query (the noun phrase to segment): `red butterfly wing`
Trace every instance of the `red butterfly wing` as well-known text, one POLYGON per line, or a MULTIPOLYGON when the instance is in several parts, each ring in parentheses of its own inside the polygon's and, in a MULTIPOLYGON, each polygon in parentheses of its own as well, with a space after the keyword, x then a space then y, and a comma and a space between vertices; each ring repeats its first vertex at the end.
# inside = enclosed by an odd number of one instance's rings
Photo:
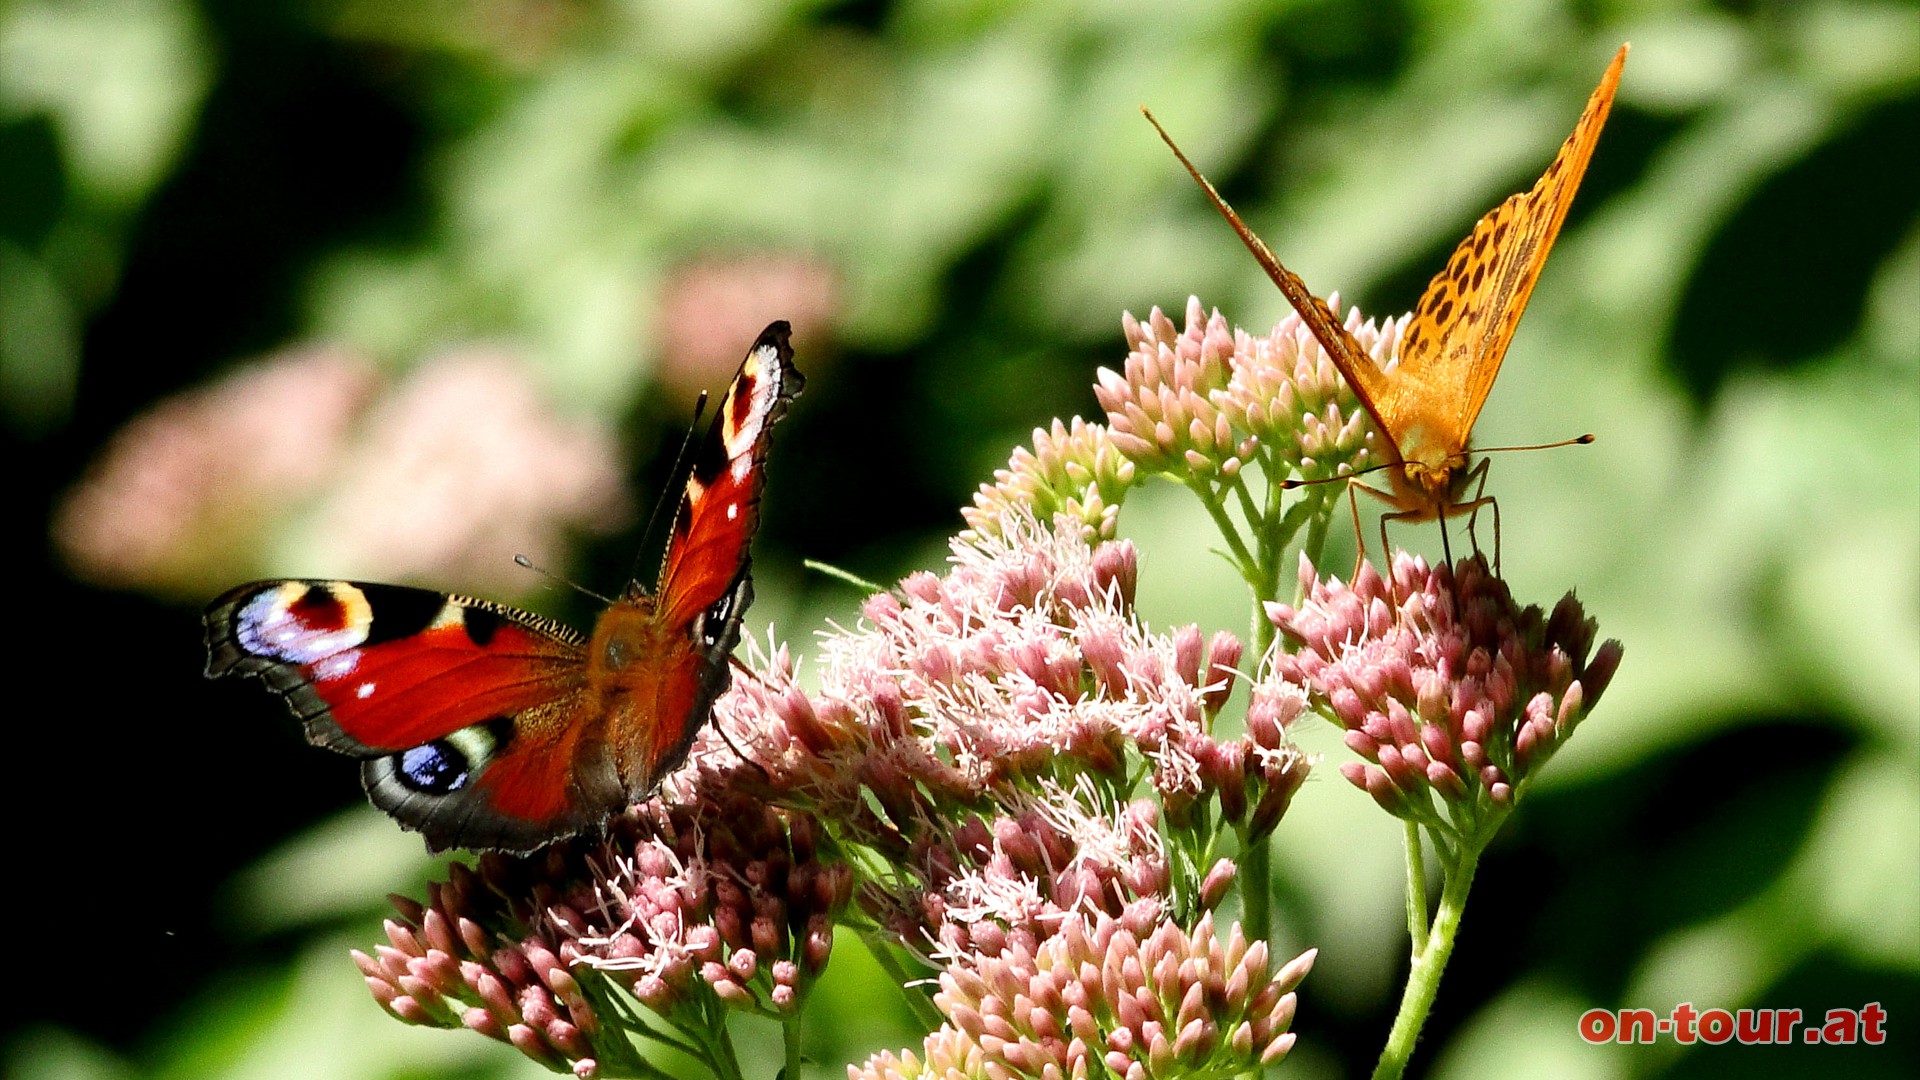
POLYGON ((769 432, 805 382, 791 363, 787 323, 771 324, 745 359, 710 430, 696 449, 655 594, 635 585, 600 617, 591 640, 539 616, 488 602, 405 587, 311 580, 275 580, 242 585, 212 602, 205 615, 210 675, 257 676, 286 699, 313 743, 363 759, 362 781, 375 804, 426 838, 430 847, 529 851, 555 839, 596 828, 679 764, 729 681, 728 660, 752 595, 747 547, 757 526, 769 432))
POLYGON ((648 790, 681 761, 730 679, 728 659, 739 639, 742 616, 752 597, 749 544, 756 529, 771 429, 801 390, 805 380, 793 365, 787 322, 771 323, 750 350, 691 460, 688 480, 676 512, 656 593, 635 590, 632 598, 603 615, 590 650, 594 681, 625 706, 608 710, 621 775, 632 790, 648 790))
POLYGON ((514 609, 422 589, 328 581, 280 580, 239 586, 211 604, 205 619, 211 675, 255 675, 285 698, 314 743, 363 759, 363 782, 374 802, 409 827, 421 830, 435 850, 453 846, 530 849, 547 839, 579 831, 625 803, 604 750, 583 744, 591 728, 574 722, 587 680, 581 637, 563 626, 514 609))

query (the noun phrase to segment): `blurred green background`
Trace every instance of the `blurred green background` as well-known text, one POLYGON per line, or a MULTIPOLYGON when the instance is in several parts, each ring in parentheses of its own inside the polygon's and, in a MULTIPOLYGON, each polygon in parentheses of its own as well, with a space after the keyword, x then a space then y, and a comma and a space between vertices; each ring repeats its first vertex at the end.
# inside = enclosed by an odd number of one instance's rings
MULTIPOLYGON (((327 481, 287 499, 255 492, 238 526, 201 478, 317 423, 298 395, 246 429, 216 405, 116 445, 133 475, 195 437, 202 464, 120 492, 126 512, 183 505, 213 521, 133 563, 71 508, 113 473, 102 449, 157 402, 277 355, 327 345, 377 385, 478 347, 515 359, 559 423, 604 433, 627 513, 559 515, 555 568, 604 591, 619 587, 696 387, 718 386, 766 320, 791 317, 809 387, 773 454, 752 623, 804 651, 827 619, 853 619, 858 595, 799 566, 812 557, 882 580, 938 563, 961 504, 1036 424, 1093 410, 1093 371, 1125 358, 1119 315, 1201 300, 1260 333, 1287 308, 1137 114, 1148 103, 1293 270, 1375 315, 1404 312, 1479 214, 1539 174, 1619 42, 1634 43, 1612 121, 1476 435, 1487 446, 1598 433, 1595 446, 1497 460, 1507 575, 1521 598, 1547 604, 1572 587, 1627 654, 1616 682, 1489 857, 1416 1068, 1427 1076, 1911 1076, 1920 977, 1920 11, 1902 2, 882 3, 309 0, 0 0, 0 436, 6 440, 17 597, 9 809, 20 857, 6 893, 17 967, 0 1068, 16 1077, 524 1077, 535 1067, 480 1036, 406 1028, 378 1012, 343 950, 374 944, 386 891, 417 892, 435 864, 360 800, 350 764, 312 749, 256 687, 203 684, 197 605, 245 577, 379 572, 381 554, 332 556, 327 481), (1892 1035, 1882 1048, 1585 1047, 1573 1032, 1584 1008, 1886 1006, 1892 1035)), ((1398 829, 1327 764, 1278 834, 1281 945, 1323 950, 1304 992, 1287 1075, 1333 1078, 1371 1067, 1405 964, 1398 829)), ((1247 602, 1182 493, 1149 487, 1129 501, 1120 529, 1142 545, 1145 616, 1244 632, 1247 602)), ((845 947, 809 1016, 816 1077, 878 1049, 918 1044, 904 1014, 875 1010, 871 963, 845 947)), ((524 603, 582 619, 572 598, 508 572, 524 603)), ((741 1042, 771 1077, 778 1035, 746 1024, 741 1042)), ((437 482, 459 485, 477 450, 430 463, 437 482)), ((441 565, 388 571, 478 590, 441 565)), ((1343 752, 1324 724, 1300 736, 1336 761, 1343 752)), ((1432 530, 1400 529, 1396 541, 1437 549, 1432 530)), ((472 412, 468 437, 487 448, 493 422, 472 412)))

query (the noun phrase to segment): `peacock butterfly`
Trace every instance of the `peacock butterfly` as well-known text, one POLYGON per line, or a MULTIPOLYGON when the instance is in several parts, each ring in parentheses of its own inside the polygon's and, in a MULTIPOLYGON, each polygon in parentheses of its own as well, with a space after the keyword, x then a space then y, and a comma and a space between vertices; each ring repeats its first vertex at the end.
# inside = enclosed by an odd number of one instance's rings
POLYGON ((788 323, 768 325, 737 372, 709 429, 695 448, 654 589, 635 581, 599 616, 591 635, 510 606, 418 588, 324 580, 268 580, 237 586, 211 603, 204 614, 209 676, 255 676, 287 701, 312 743, 361 759, 362 781, 371 801, 407 828, 422 833, 429 847, 528 852, 555 840, 598 828, 680 765, 730 679, 729 662, 751 596, 749 544, 755 531, 771 430, 805 383, 791 362, 788 323))

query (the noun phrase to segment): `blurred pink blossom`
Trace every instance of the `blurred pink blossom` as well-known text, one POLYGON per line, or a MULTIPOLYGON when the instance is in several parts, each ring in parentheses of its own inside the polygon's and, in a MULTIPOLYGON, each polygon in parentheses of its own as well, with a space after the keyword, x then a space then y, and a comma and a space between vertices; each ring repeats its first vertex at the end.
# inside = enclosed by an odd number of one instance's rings
POLYGON ((810 255, 785 253, 751 253, 727 256, 711 255, 685 264, 674 270, 663 288, 659 310, 661 360, 658 375, 674 399, 692 400, 699 392, 724 384, 740 362, 741 342, 750 342, 769 321, 782 318, 792 323, 797 341, 810 341, 828 329, 839 313, 840 287, 838 271, 827 261, 810 255))
POLYGON ((589 419, 560 416, 544 401, 522 361, 496 349, 470 348, 434 357, 376 403, 313 518, 315 549, 326 552, 331 572, 426 582, 463 591, 514 592, 528 588, 530 576, 511 561, 522 553, 537 565, 559 565, 570 529, 606 530, 619 523, 626 511, 617 443, 603 425, 589 419))
POLYGON ((163 400, 120 430, 56 508, 51 525, 52 541, 77 576, 104 585, 192 595, 234 580, 256 566, 256 555, 290 508, 311 497, 330 480, 347 450, 355 419, 376 390, 378 378, 367 359, 335 348, 292 350, 247 367, 217 383, 163 400))
POLYGON ((524 363, 501 350, 469 349, 433 358, 399 384, 385 387, 369 361, 341 350, 315 348, 278 354, 211 385, 165 399, 121 430, 55 510, 51 538, 77 576, 106 585, 194 597, 247 578, 282 573, 414 580, 468 591, 523 592, 532 579, 511 561, 517 552, 544 564, 559 564, 569 530, 611 528, 626 512, 617 443, 605 426, 591 419, 562 417, 543 402, 524 363))

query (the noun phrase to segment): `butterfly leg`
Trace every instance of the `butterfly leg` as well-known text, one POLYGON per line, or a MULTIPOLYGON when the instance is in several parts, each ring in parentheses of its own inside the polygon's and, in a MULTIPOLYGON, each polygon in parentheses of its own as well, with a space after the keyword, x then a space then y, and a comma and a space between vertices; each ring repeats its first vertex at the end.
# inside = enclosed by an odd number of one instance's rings
POLYGON ((1347 489, 1356 544, 1356 560, 1349 578, 1350 582, 1356 580, 1365 561, 1364 534, 1362 529, 1355 488, 1361 486, 1350 482, 1347 489))
MULTIPOLYGON (((1348 489, 1351 501, 1356 541, 1358 552, 1353 576, 1357 579, 1361 566, 1365 560, 1364 536, 1361 528, 1357 500, 1353 495, 1355 488, 1392 505, 1397 503, 1393 495, 1351 479, 1348 489)), ((1389 518, 1397 519, 1411 516, 1406 514, 1383 514, 1380 523, 1380 537, 1382 556, 1382 572, 1384 577, 1391 574, 1391 558, 1387 538, 1386 523, 1389 518)))
POLYGON ((733 739, 727 732, 724 724, 715 716, 712 725, 712 729, 728 747, 740 761, 756 770, 767 785, 772 785, 774 781, 771 773, 760 761, 750 756, 733 739))
POLYGON ((1469 520, 1469 529, 1471 534, 1474 518, 1476 518, 1481 506, 1489 508, 1492 513, 1495 544, 1493 567, 1494 576, 1499 577, 1501 573, 1501 521, 1498 503, 1496 497, 1478 497, 1471 505, 1473 510, 1469 520))
POLYGON ((1500 521, 1497 500, 1484 494, 1490 459, 1483 457, 1466 478, 1470 481, 1477 481, 1473 499, 1458 509, 1468 511, 1468 533, 1477 555, 1480 550, 1475 529, 1479 509, 1484 506, 1491 507, 1494 521, 1495 549, 1494 574, 1497 578, 1500 573, 1500 521))

